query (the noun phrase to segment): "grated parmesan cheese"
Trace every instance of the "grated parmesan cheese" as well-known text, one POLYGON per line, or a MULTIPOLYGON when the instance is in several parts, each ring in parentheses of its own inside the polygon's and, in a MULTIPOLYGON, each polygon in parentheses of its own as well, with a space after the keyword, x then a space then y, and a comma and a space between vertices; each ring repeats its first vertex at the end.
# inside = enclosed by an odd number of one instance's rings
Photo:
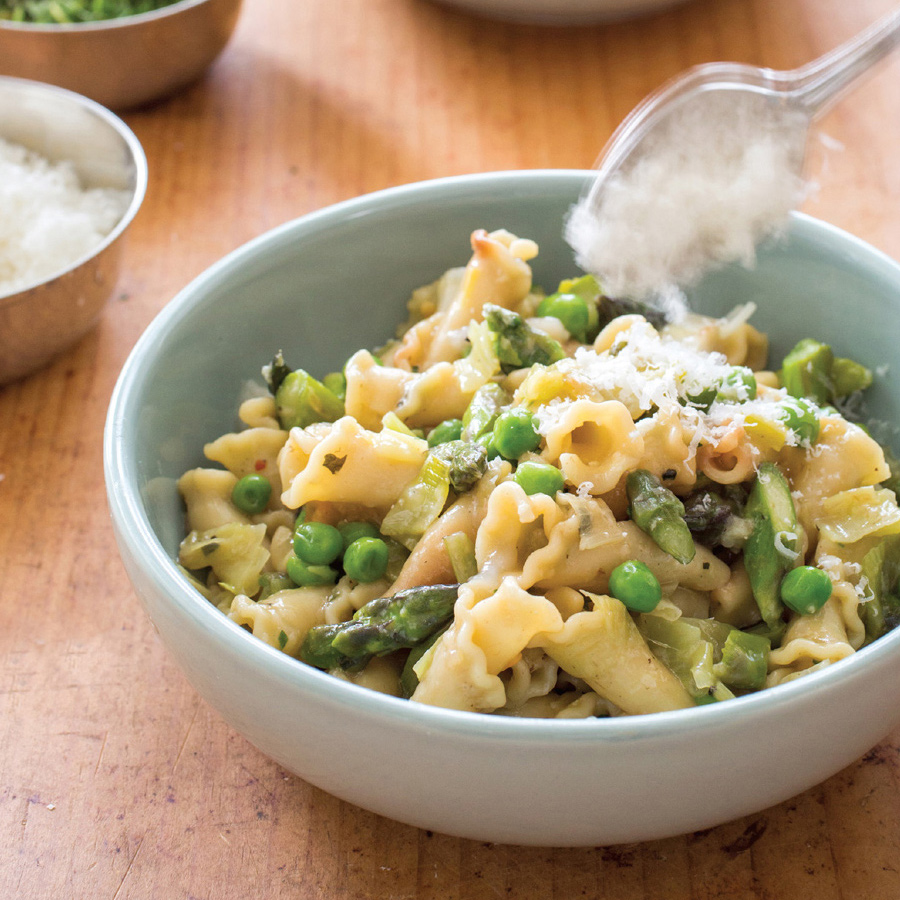
MULTIPOLYGON (((676 413, 689 440, 692 455, 701 443, 715 443, 736 425, 743 425, 749 417, 778 423, 783 417, 782 403, 790 397, 784 388, 763 388, 755 399, 750 399, 745 387, 734 401, 715 399, 705 411, 693 399, 712 389, 717 389, 734 370, 723 354, 704 351, 660 333, 642 317, 635 317, 634 322, 619 334, 609 349, 599 353, 591 347, 579 347, 573 356, 554 364, 553 368, 572 386, 597 399, 617 400, 626 406, 635 420, 652 411, 676 413)), ((535 414, 537 429, 543 435, 550 433, 565 413, 568 399, 553 399, 538 408, 535 414)), ((786 427, 784 437, 787 446, 804 445, 796 433, 786 427)))
POLYGON ((70 162, 54 163, 16 144, 0 139, 0 297, 46 280, 94 250, 113 229, 125 213, 130 199, 130 192, 104 188, 83 189, 70 162))
POLYGON ((598 276, 607 294, 646 300, 671 294, 674 285, 689 286, 713 266, 736 261, 752 266, 759 241, 783 232, 790 212, 800 204, 808 188, 800 174, 809 123, 804 113, 758 94, 720 90, 692 95, 652 129, 640 144, 640 152, 607 180, 596 198, 586 197, 575 206, 566 225, 566 237, 582 267, 598 276))

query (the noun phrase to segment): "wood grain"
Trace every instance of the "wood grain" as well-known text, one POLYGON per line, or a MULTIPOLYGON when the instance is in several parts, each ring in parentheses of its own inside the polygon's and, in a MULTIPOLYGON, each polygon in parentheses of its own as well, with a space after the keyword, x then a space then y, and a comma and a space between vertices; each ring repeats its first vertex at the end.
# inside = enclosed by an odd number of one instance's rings
MULTIPOLYGON (((581 850, 516 848, 468 842, 399 825, 336 800, 283 772, 234 732, 198 698, 167 657, 140 609, 117 556, 105 503, 101 454, 103 420, 117 374, 141 331, 177 291, 216 259, 268 228, 337 200, 402 182, 494 168, 589 167, 617 123, 645 94, 689 65, 722 58, 791 68, 829 49, 894 6, 886 0, 694 0, 658 16, 578 30, 552 30, 480 20, 423 0, 247 0, 234 40, 206 78, 176 98, 124 116, 146 148, 151 170, 148 197, 128 236, 126 271, 97 331, 45 371, 0 393, 0 898, 275 898, 457 900, 500 898, 666 900, 897 900, 900 892, 900 732, 824 784, 778 807, 709 831, 648 844, 581 850)), ((900 67, 888 65, 822 123, 830 138, 809 210, 900 258, 900 67)))

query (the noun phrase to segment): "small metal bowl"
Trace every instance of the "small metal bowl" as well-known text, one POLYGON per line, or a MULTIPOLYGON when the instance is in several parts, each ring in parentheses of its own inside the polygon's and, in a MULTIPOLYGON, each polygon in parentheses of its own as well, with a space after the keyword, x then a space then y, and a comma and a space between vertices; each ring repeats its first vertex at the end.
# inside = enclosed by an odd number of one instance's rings
POLYGON ((45 279, 0 297, 0 385, 35 371, 86 334, 95 325, 118 280, 123 242, 119 240, 139 209, 147 186, 147 164, 143 149, 132 131, 114 114, 88 98, 54 86, 21 79, 0 77, 0 138, 22 146, 53 162, 70 161, 84 188, 106 187, 129 191, 131 198, 125 213, 107 237, 90 252, 45 279))
POLYGON ((0 22, 0 74, 46 82, 80 93, 111 109, 122 110, 163 98, 195 81, 223 50, 236 25, 242 0, 184 0, 156 11, 102 21, 60 25, 0 22))

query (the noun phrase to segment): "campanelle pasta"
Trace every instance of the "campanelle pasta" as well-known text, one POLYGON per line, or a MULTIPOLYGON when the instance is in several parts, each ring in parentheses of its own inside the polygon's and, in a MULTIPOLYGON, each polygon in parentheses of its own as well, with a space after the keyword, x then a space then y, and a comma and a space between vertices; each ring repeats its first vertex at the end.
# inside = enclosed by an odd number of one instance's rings
POLYGON ((418 702, 482 713, 565 718, 653 713, 722 701, 794 679, 842 660, 896 624, 900 610, 900 518, 888 459, 877 441, 838 411, 872 381, 870 371, 811 338, 800 341, 778 370, 767 370, 767 338, 749 323, 749 305, 719 320, 694 314, 669 325, 607 296, 590 275, 565 281, 550 296, 533 287, 530 266, 537 245, 505 232, 476 231, 471 261, 412 294, 409 320, 398 338, 376 353, 359 349, 339 372, 318 379, 277 357, 264 371, 270 392, 242 402, 240 430, 207 444, 205 455, 221 467, 190 470, 179 481, 189 529, 179 560, 192 583, 234 621, 282 652, 345 679, 418 702))

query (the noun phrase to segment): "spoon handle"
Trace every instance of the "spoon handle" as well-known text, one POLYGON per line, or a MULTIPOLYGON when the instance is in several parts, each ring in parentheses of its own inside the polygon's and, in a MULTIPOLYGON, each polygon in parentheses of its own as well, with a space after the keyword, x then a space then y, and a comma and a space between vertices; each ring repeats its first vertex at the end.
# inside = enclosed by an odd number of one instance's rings
POLYGON ((883 17, 845 43, 810 63, 791 72, 790 79, 796 86, 790 93, 814 116, 821 114, 857 79, 900 44, 900 8, 883 17))

